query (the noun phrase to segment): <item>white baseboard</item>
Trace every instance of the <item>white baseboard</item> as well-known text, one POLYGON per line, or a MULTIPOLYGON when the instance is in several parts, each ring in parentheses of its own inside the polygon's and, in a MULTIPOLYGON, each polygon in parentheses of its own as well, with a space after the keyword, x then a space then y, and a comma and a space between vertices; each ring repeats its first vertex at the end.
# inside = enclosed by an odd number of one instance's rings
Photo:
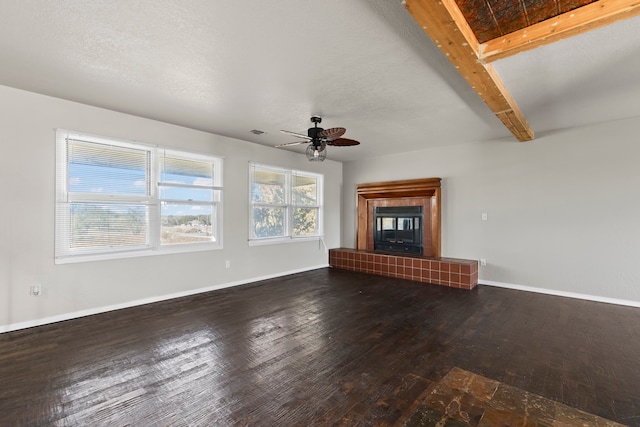
POLYGON ((262 276, 200 288, 182 292, 140 299, 119 304, 112 305, 47 317, 30 321, 0 325, 0 333, 4 333, 73 319, 106 312, 157 302, 189 296, 212 291, 230 287, 238 286, 298 273, 329 267, 328 263, 320 265, 262 276))
POLYGON ((525 286, 485 280, 480 280, 478 284, 525 291, 571 298, 593 301, 640 308, 640 302, 638 301, 624 300, 612 298, 591 295, 560 291, 556 290, 525 286))

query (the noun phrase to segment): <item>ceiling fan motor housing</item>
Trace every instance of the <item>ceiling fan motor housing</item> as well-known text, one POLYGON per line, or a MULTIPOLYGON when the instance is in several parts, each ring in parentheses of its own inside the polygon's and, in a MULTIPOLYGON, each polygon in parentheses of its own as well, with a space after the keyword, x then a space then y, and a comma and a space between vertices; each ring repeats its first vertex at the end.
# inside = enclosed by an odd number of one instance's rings
POLYGON ((311 139, 312 137, 312 143, 313 141, 315 146, 316 144, 316 140, 320 139, 319 135, 318 137, 319 132, 323 131, 325 129, 318 127, 319 122, 320 124, 322 120, 322 118, 318 116, 312 116, 310 119, 311 122, 314 123, 314 127, 308 129, 308 135, 311 139))
POLYGON ((308 136, 313 139, 318 139, 320 138, 318 134, 325 129, 318 127, 308 128, 308 136))

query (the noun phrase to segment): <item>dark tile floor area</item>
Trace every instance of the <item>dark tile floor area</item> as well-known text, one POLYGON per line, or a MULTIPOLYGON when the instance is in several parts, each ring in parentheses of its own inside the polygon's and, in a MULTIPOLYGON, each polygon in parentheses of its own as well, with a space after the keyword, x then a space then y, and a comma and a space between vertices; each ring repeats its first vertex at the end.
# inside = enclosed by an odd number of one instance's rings
POLYGON ((417 402, 417 409, 404 424, 407 427, 440 426, 462 426, 485 427, 520 426, 586 426, 619 427, 624 425, 579 410, 508 385, 454 367, 444 378, 429 389, 417 402))

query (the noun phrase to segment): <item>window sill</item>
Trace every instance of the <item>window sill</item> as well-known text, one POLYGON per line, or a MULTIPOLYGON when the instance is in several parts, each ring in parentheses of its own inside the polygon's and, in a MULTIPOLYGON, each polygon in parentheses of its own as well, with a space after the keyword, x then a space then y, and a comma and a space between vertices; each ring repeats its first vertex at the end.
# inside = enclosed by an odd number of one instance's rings
POLYGON ((289 237, 273 238, 253 239, 248 241, 248 246, 258 246, 278 244, 298 243, 299 242, 315 241, 322 240, 323 236, 319 236, 299 237, 289 237))
POLYGON ((63 257, 55 258, 54 262, 56 265, 61 264, 65 264, 96 261, 133 258, 150 256, 207 251, 222 249, 222 244, 214 243, 202 243, 198 244, 187 244, 168 246, 164 246, 157 249, 148 249, 127 251, 111 253, 106 253, 79 255, 72 255, 63 257))

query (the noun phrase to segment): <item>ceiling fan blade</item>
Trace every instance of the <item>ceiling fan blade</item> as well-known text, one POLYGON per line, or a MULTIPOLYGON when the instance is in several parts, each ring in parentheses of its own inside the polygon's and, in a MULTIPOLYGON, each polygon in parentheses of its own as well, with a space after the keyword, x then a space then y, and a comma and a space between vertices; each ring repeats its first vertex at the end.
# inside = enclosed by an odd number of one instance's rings
POLYGON ((361 143, 359 141, 347 138, 339 138, 332 141, 328 141, 327 143, 328 145, 339 146, 353 146, 358 145, 361 143))
POLYGON ((346 129, 341 127, 334 127, 336 128, 331 128, 323 130, 318 133, 318 136, 325 138, 329 141, 332 141, 337 139, 341 137, 346 131, 346 129))
POLYGON ((300 133, 284 130, 280 130, 280 132, 286 134, 295 136, 301 138, 309 140, 313 139, 312 138, 306 135, 300 133))
POLYGON ((275 145, 276 148, 298 145, 302 144, 309 143, 309 141, 298 141, 294 142, 286 143, 275 145))

